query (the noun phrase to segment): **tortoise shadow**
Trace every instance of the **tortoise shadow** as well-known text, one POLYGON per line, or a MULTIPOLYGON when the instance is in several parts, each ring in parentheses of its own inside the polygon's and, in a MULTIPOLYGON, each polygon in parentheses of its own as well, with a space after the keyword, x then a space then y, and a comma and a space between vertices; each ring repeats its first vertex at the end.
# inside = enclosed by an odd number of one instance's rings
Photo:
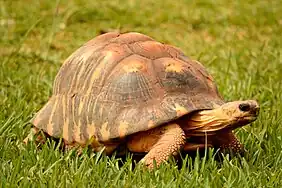
MULTIPOLYGON (((178 156, 174 157, 174 160, 179 170, 188 164, 182 161, 187 157, 192 159, 192 164, 193 166, 197 157, 201 159, 206 158, 206 160, 213 158, 217 163, 219 168, 225 159, 226 154, 228 154, 230 160, 234 157, 244 157, 246 153, 234 153, 231 151, 220 151, 220 149, 215 148, 206 150, 205 149, 194 151, 185 152, 181 150, 178 156)), ((109 159, 116 159, 120 168, 126 163, 128 159, 132 159, 131 160, 132 169, 134 170, 138 163, 147 153, 132 153, 123 149, 125 148, 118 148, 118 150, 112 154, 108 155, 109 159)), ((52 148, 58 148, 62 153, 66 153, 70 151, 70 149, 65 147, 65 145, 62 139, 52 137, 46 134, 43 134, 44 138, 38 142, 36 139, 36 146, 39 150, 45 144, 51 145, 54 144, 52 148)), ((86 155, 90 158, 93 154, 93 150, 89 147, 83 147, 82 150, 78 147, 79 148, 72 147, 71 150, 76 151, 72 153, 75 157, 75 155, 81 156, 82 155, 86 155)), ((98 155, 96 151, 95 153, 99 156, 103 156, 103 151, 98 155)))

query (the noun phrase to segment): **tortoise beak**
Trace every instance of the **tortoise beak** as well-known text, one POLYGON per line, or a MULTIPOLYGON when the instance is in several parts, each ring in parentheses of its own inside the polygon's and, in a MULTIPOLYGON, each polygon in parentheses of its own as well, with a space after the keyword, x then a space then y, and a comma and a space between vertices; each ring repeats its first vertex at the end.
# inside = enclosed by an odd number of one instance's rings
POLYGON ((260 107, 258 105, 255 109, 255 115, 258 116, 259 115, 260 107))
POLYGON ((256 118, 259 114, 260 108, 259 104, 255 101, 254 100, 251 104, 251 107, 250 114, 254 115, 256 118))

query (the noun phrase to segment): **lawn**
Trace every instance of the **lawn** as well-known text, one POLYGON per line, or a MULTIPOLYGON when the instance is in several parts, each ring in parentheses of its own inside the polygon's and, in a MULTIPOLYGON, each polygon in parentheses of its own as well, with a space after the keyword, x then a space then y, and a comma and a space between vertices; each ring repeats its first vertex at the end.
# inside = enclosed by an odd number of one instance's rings
POLYGON ((134 0, 123 1, 107 0, 94 1, 78 0, 69 1, 65 0, 1 0, 0 5, 0 151, 0 187, 171 187, 282 187, 282 17, 282 1, 250 0, 233 1, 221 0, 214 1, 202 0, 155 1, 145 0, 139 2, 134 0), (32 143, 25 146, 22 141, 31 128, 29 121, 50 97, 54 78, 63 61, 82 44, 103 32, 113 30, 142 32, 160 41, 174 45, 182 49, 186 55, 201 62, 215 78, 221 93, 227 101, 243 99, 256 99, 261 105, 260 117, 249 126, 236 130, 236 134, 244 144, 248 152, 245 156, 230 158, 227 154, 222 162, 214 160, 214 153, 210 150, 205 157, 183 156, 182 167, 177 168, 176 162, 172 161, 151 172, 138 167, 133 170, 131 156, 121 162, 119 158, 107 157, 97 153, 83 153, 80 157, 72 151, 63 152, 51 141, 38 150, 32 143))

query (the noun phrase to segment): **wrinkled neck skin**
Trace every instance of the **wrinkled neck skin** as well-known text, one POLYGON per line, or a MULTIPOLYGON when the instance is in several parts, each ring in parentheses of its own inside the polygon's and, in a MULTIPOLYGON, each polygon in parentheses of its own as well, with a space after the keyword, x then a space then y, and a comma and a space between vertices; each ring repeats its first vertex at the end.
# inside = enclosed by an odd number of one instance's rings
MULTIPOLYGON (((237 153, 243 151, 243 147, 232 131, 237 128, 248 124, 252 122, 257 118, 259 111, 259 106, 257 102, 252 100, 248 100, 246 101, 237 101, 229 102, 210 110, 201 110, 193 112, 184 116, 179 119, 178 123, 184 131, 187 139, 187 143, 204 146, 207 144, 217 148, 226 149, 230 149, 237 153)), ((188 147, 185 148, 189 151, 188 147)))
POLYGON ((223 113, 223 109, 220 107, 215 109, 209 110, 205 110, 197 111, 193 113, 192 114, 182 118, 180 124, 186 134, 186 136, 199 136, 212 135, 220 133, 232 132, 232 130, 250 123, 250 121, 248 120, 244 120, 237 117, 232 117, 230 114, 234 113, 230 110, 229 113, 223 113))
POLYGON ((222 113, 222 109, 218 108, 219 109, 197 111, 193 113, 189 116, 182 118, 182 122, 180 124, 185 133, 188 142, 192 144, 206 144, 211 145, 216 148, 225 149, 231 150, 236 153, 241 153, 243 150, 243 145, 237 139, 233 133, 233 130, 237 128, 245 125, 250 123, 239 120, 235 118, 230 118, 229 114, 222 113))

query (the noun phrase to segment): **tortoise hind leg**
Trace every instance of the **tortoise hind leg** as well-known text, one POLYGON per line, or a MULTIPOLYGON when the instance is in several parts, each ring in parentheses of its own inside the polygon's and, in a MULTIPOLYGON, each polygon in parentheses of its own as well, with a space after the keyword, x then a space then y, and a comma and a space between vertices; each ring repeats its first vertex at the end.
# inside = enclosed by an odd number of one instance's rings
POLYGON ((35 127, 34 127, 32 128, 31 128, 30 132, 27 137, 23 140, 24 144, 26 144, 30 141, 34 141, 34 137, 35 139, 35 141, 38 145, 38 143, 40 144, 44 144, 45 142, 45 137, 49 136, 45 133, 44 132, 44 136, 41 134, 39 133, 41 133, 39 129, 35 127))
POLYGON ((38 128, 35 127, 31 128, 30 132, 27 137, 22 141, 26 144, 30 141, 32 141, 36 134, 38 134, 39 130, 38 128))
POLYGON ((160 127, 133 135, 130 139, 127 144, 128 149, 133 152, 149 152, 145 156, 140 162, 145 164, 149 168, 153 168, 155 160, 157 167, 163 162, 167 161, 170 156, 175 156, 185 143, 185 134, 179 125, 175 124, 168 124, 168 125, 160 127))

